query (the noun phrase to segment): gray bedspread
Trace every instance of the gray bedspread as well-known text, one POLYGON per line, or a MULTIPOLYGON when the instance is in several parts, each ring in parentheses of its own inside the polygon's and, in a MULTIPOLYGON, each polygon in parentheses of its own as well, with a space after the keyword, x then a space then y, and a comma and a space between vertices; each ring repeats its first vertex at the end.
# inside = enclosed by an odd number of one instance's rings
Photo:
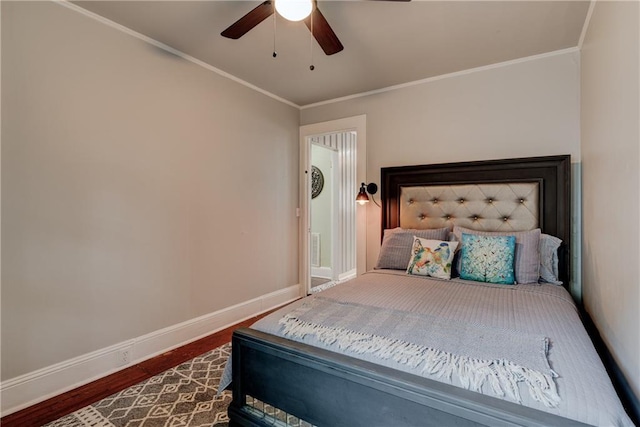
POLYGON ((391 359, 414 370, 419 369, 421 375, 451 378, 455 377, 468 389, 480 392, 484 384, 489 384, 494 394, 504 396, 517 403, 521 403, 518 383, 524 383, 533 399, 554 408, 560 400, 554 381, 557 375, 550 367, 547 359, 548 339, 541 335, 524 333, 507 329, 497 328, 422 314, 340 301, 319 296, 308 300, 295 310, 285 315, 279 322, 284 328, 281 335, 297 340, 312 336, 335 351, 372 355, 379 359, 391 359))
MULTIPOLYGON (((534 398, 524 382, 519 382, 519 397, 524 405, 597 426, 629 426, 633 425, 621 406, 604 368, 579 318, 576 307, 567 291, 562 287, 548 284, 507 286, 503 285, 490 285, 458 280, 447 281, 408 275, 393 270, 377 270, 364 274, 358 278, 291 304, 258 321, 252 328, 284 337, 283 317, 288 314, 320 299, 337 300, 344 304, 352 304, 437 318, 441 321, 475 325, 492 330, 504 330, 512 333, 544 338, 548 346, 547 356, 550 367, 557 376, 554 380, 560 400, 554 408, 534 398)), ((341 353, 457 386, 470 388, 455 375, 450 377, 433 375, 416 366, 389 358, 381 358, 372 353, 345 348, 341 353)), ((336 351, 336 346, 325 342, 313 333, 292 339, 336 351)), ((509 395, 502 396, 486 381, 480 388, 483 394, 513 400, 509 395)), ((227 385, 223 378, 222 387, 227 385)))

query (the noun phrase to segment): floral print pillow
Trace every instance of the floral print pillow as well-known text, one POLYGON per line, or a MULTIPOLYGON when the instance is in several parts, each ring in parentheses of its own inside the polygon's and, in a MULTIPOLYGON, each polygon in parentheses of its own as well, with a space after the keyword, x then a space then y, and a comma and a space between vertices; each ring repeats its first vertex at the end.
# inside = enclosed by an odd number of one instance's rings
POLYGON ((515 284, 514 262, 515 258, 515 244, 516 240, 515 236, 485 236, 463 233, 462 239, 460 279, 500 284, 515 284))
POLYGON ((412 256, 407 269, 407 274, 427 276, 450 280, 452 262, 458 242, 451 242, 436 240, 429 240, 414 236, 414 241, 412 247, 412 256))

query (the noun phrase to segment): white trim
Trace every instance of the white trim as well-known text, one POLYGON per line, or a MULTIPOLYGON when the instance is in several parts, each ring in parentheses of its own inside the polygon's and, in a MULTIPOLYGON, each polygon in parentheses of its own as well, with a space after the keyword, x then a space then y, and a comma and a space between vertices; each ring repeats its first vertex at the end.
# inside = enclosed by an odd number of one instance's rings
POLYGON ((290 106, 301 110, 367 96, 444 79, 492 69, 573 52, 580 50, 596 0, 591 1, 578 46, 512 60, 464 70, 382 88, 301 106, 252 84, 174 48, 83 8, 66 0, 51 0, 54 2, 127 34, 137 38, 222 76, 290 106))
POLYGON ((382 88, 370 91, 310 104, 299 107, 301 110, 353 99, 395 90, 410 87, 444 79, 456 77, 478 72, 480 72, 502 67, 531 61, 580 51, 578 47, 573 47, 522 58, 502 62, 455 72, 431 77, 423 79, 382 88))
POLYGON ((311 276, 314 277, 324 278, 333 280, 333 272, 332 268, 328 267, 311 267, 311 276))
POLYGON ((321 263, 320 258, 320 244, 321 234, 317 232, 311 232, 310 260, 312 268, 312 275, 314 275, 313 270, 315 268, 319 268, 321 263))
POLYGON ((217 74, 254 90, 285 104, 299 109, 300 106, 239 78, 228 73, 172 47, 133 30, 74 4, 67 0, 52 0, 53 2, 68 8, 120 31, 144 41, 154 46, 169 52, 174 55, 191 62, 217 74))
MULTIPOLYGON (((342 225, 342 215, 348 215, 347 211, 341 213, 341 207, 340 200, 342 196, 341 190, 343 185, 341 179, 344 172, 341 167, 340 158, 344 149, 344 140, 340 145, 340 150, 332 152, 331 159, 331 224, 331 270, 329 278, 335 280, 334 274, 340 272, 344 267, 343 240, 341 233, 342 225)), ((341 134, 340 138, 344 139, 344 134, 341 134)))
POLYGON ((354 269, 341 274, 340 274, 337 281, 341 283, 352 279, 356 277, 357 276, 357 272, 356 269, 354 269))
POLYGON ((184 322, 129 340, 5 381, 0 384, 1 416, 5 416, 55 396, 104 377, 134 364, 151 358, 214 333, 245 320, 297 299, 301 292, 301 286, 298 284, 184 322), (125 349, 130 349, 130 363, 124 366, 119 361, 118 355, 125 349))
POLYGON ((213 72, 283 103, 301 110, 362 97, 436 81, 442 79, 454 77, 520 63, 563 54, 580 50, 596 0, 591 1, 578 46, 507 61, 431 77, 378 89, 314 103, 301 106, 252 84, 174 48, 83 8, 66 0, 52 0, 53 2, 66 7, 113 28, 135 37, 213 72))
POLYGON ((595 6, 596 0, 591 0, 589 6, 583 27, 581 33, 578 44, 578 49, 581 50, 587 33, 590 22, 593 12, 595 6))

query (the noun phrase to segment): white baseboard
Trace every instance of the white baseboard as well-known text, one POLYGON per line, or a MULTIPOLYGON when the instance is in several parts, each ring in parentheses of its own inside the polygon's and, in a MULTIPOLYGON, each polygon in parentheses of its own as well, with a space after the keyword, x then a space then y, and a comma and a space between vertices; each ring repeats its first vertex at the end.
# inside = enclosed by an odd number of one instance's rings
POLYGON ((328 267, 311 267, 311 276, 313 277, 317 277, 331 279, 333 278, 333 275, 332 268, 328 267))
POLYGON ((350 271, 340 274, 338 278, 338 281, 342 282, 350 280, 356 277, 357 275, 357 270, 355 269, 350 270, 350 271))
POLYGON ((294 285, 236 305, 111 346, 5 381, 0 384, 0 397, 1 405, 0 416, 5 416, 123 369, 127 367, 204 337, 242 321, 299 298, 301 294, 301 285, 294 285), (119 358, 123 350, 129 350, 129 363, 123 364, 119 358))

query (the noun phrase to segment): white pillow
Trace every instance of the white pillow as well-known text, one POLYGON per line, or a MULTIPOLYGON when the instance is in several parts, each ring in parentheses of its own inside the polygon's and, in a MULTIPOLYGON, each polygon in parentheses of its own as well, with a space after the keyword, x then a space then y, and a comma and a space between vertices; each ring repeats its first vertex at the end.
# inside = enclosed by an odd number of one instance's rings
POLYGON ((412 248, 412 256, 407 269, 407 274, 427 276, 450 280, 451 274, 452 262, 458 242, 435 240, 429 240, 414 236, 412 248))

